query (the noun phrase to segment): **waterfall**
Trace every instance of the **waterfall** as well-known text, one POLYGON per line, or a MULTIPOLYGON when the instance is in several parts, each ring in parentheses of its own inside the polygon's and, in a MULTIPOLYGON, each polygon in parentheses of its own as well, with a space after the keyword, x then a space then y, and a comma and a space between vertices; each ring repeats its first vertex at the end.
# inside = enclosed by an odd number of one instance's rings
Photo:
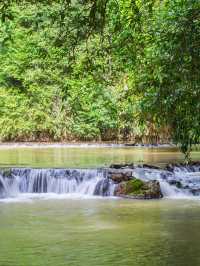
MULTIPOLYGON (((12 168, 8 169, 0 170, 0 198, 17 197, 20 195, 31 194, 48 194, 53 193, 56 195, 69 195, 109 196, 113 196, 116 184, 111 180, 107 174, 109 169, 43 169, 21 168, 12 168)), ((129 169, 132 171, 132 176, 145 181, 154 180, 159 181, 163 196, 172 198, 177 197, 200 196, 200 165, 186 166, 179 165, 181 166, 166 167, 166 169, 158 169, 150 167, 134 167, 129 169)))
POLYGON ((9 173, 2 171, 0 173, 0 197, 12 197, 20 194, 21 193, 45 193, 68 194, 93 195, 108 196, 112 196, 114 191, 114 185, 112 181, 107 179, 106 180, 105 171, 100 169, 36 169, 16 168, 12 168, 9 173))
POLYGON ((145 167, 147 168, 136 167, 133 171, 134 176, 141 179, 145 181, 152 180, 158 180, 160 184, 161 190, 164 197, 175 198, 179 198, 195 196, 200 196, 200 165, 190 166, 185 166, 180 165, 172 167, 169 171, 168 167, 165 169, 156 169, 145 167))
POLYGON ((1 174, 0 175, 0 198, 3 197, 5 197, 6 196, 8 191, 7 182, 5 182, 5 181, 1 174))

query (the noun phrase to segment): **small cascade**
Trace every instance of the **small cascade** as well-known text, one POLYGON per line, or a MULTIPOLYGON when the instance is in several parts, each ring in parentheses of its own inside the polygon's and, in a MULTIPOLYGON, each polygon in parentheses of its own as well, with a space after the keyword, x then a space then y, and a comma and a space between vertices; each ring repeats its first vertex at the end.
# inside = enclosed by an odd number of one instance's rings
POLYGON ((97 183, 94 191, 94 195, 111 196, 115 195, 114 194, 115 186, 112 180, 111 180, 107 178, 104 178, 102 179, 97 183))
POLYGON ((5 182, 4 179, 0 173, 0 198, 3 197, 5 197, 7 194, 7 187, 5 182))
POLYGON ((187 166, 180 165, 168 167, 164 170, 160 169, 156 169, 145 167, 147 168, 136 167, 133 171, 133 175, 145 181, 152 180, 158 180, 160 184, 162 193, 164 197, 176 198, 177 197, 200 196, 200 165, 189 165, 187 166))
POLYGON ((114 189, 112 188, 114 185, 112 181, 107 179, 105 175, 105 171, 100 169, 34 169, 18 168, 14 168, 6 172, 2 170, 0 173, 0 197, 12 197, 17 195, 21 193, 45 193, 68 194, 72 194, 74 193, 82 195, 93 195, 108 196, 112 196, 114 189))
MULTIPOLYGON (((20 194, 30 193, 43 193, 66 194, 70 195, 73 194, 94 196, 92 195, 105 196, 113 196, 117 185, 117 182, 109 177, 108 169, 42 169, 20 168, 10 168, 12 169, 0 170, 0 198, 16 197, 20 194)), ((135 177, 145 181, 155 180, 159 181, 162 193, 164 197, 176 198, 177 197, 200 196, 200 165, 195 165, 187 166, 181 165, 173 166, 169 166, 164 169, 154 168, 153 167, 141 166, 136 167, 130 165, 129 168, 124 170, 125 171, 131 172, 132 177, 135 177)))
POLYGON ((163 180, 159 180, 162 193, 164 197, 173 198, 180 198, 178 197, 182 198, 188 196, 190 196, 190 193, 189 193, 185 191, 185 192, 180 189, 179 189, 175 186, 171 185, 167 182, 163 180))

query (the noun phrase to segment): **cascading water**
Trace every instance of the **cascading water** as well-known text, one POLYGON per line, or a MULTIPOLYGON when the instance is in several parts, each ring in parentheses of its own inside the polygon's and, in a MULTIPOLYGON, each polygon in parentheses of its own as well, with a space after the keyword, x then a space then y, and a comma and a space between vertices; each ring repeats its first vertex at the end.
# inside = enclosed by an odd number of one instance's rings
POLYGON ((148 168, 142 168, 138 167, 133 170, 133 175, 139 178, 147 181, 150 180, 158 180, 160 184, 162 193, 164 197, 181 197, 200 196, 200 165, 195 165, 185 166, 180 165, 176 166, 167 167, 165 170, 148 168))
MULTIPOLYGON (((27 193, 31 194, 36 193, 42 193, 49 194, 49 193, 70 195, 74 194, 81 195, 87 195, 91 196, 95 195, 104 196, 113 196, 114 194, 116 184, 108 176, 108 169, 39 169, 17 168, 6 169, 0 171, 0 198, 15 197, 27 193)), ((179 166, 168 167, 165 169, 158 169, 150 167, 134 167, 131 169, 133 177, 139 178, 145 181, 154 180, 158 180, 164 197, 177 197, 200 196, 200 165, 184 166, 179 165, 179 166)))
POLYGON ((87 170, 87 169, 34 169, 14 168, 9 170, 0 172, 0 197, 13 197, 18 195, 22 193, 45 193, 68 194, 93 195, 108 196, 112 196, 114 191, 114 183, 110 180, 106 179, 105 172, 104 170, 96 169, 87 170))

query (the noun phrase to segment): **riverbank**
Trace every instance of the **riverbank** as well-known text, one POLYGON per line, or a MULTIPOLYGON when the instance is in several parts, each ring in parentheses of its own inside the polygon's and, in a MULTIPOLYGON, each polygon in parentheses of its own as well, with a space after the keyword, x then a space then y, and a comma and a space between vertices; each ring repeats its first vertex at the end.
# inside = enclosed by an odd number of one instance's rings
POLYGON ((42 147, 69 147, 84 147, 88 148, 93 147, 142 147, 147 148, 172 147, 176 148, 176 145, 171 143, 159 144, 141 144, 129 142, 0 142, 0 148, 2 147, 6 147, 10 148, 15 147, 42 147))

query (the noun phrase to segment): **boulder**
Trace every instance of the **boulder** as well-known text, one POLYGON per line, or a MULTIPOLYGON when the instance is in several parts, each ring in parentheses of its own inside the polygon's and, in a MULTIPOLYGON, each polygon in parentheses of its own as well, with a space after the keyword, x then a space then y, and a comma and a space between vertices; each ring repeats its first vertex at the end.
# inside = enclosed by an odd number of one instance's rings
POLYGON ((107 177, 116 183, 120 183, 126 181, 128 181, 134 177, 132 177, 132 173, 131 169, 109 169, 108 172, 107 177))
POLYGON ((119 184, 118 185, 115 190, 115 196, 130 198, 139 199, 158 199, 163 197, 160 186, 159 182, 155 180, 146 182, 135 178, 136 179, 132 179, 126 182, 122 182, 119 184))
POLYGON ((199 196, 200 194, 200 188, 192 188, 194 189, 190 189, 190 193, 191 193, 195 196, 199 196))

